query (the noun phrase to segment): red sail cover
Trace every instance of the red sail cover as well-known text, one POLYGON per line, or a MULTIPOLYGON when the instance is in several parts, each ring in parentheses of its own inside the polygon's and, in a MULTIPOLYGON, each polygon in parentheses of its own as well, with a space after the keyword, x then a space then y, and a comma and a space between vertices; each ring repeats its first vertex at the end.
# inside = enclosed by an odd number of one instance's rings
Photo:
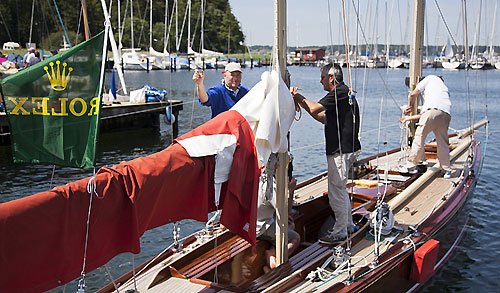
MULTIPOLYGON (((214 156, 191 158, 180 144, 175 143, 163 151, 114 166, 101 168, 95 178, 99 197, 93 196, 86 266, 86 271, 95 270, 121 252, 140 253, 140 238, 146 230, 183 219, 207 221, 208 213, 214 210, 214 156)), ((0 204, 0 292, 37 292, 56 287, 78 277, 82 269, 89 198, 86 178, 51 190, 6 203, 0 204)), ((233 134, 237 139, 237 146, 234 155, 229 180, 223 184, 220 204, 222 208, 221 223, 232 231, 254 244, 257 203, 257 192, 259 172, 252 131, 246 121, 237 111, 227 111, 178 139, 199 135, 222 134, 233 134)))

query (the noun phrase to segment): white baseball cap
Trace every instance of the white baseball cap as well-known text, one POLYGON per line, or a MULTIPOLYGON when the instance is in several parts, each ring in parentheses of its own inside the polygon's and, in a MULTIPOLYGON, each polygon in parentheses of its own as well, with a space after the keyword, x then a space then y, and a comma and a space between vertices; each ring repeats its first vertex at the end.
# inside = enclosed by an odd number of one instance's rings
POLYGON ((240 71, 241 73, 241 65, 238 63, 237 63, 231 62, 233 63, 228 63, 225 67, 225 72, 229 72, 240 71))

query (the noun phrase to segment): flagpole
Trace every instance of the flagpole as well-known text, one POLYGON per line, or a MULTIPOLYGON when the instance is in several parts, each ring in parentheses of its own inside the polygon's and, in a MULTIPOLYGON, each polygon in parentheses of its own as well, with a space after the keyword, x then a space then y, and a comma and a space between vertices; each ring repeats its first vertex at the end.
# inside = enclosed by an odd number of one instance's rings
MULTIPOLYGON (((99 82, 98 97, 102 97, 102 90, 104 81, 105 67, 106 58, 107 52, 107 47, 109 34, 110 24, 109 20, 108 18, 105 22, 105 29, 103 46, 101 62, 100 78, 99 82)), ((100 116, 99 113, 98 111, 98 116, 100 116)))

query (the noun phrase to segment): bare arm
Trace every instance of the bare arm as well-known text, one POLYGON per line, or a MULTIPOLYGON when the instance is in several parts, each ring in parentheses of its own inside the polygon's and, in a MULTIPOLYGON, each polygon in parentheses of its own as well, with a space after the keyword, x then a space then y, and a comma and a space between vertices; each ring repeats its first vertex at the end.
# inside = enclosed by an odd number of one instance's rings
POLYGON ((405 116, 400 119, 400 123, 401 121, 402 123, 408 121, 419 120, 421 116, 422 115, 414 115, 410 116, 405 116))
POLYGON ((416 102, 417 98, 421 93, 421 91, 417 89, 414 89, 409 96, 408 102, 408 106, 406 110, 406 113, 409 114, 412 112, 412 109, 416 102))
POLYGON ((202 71, 196 70, 193 76, 193 80, 197 85, 197 94, 199 98, 199 99, 202 103, 206 103, 208 100, 208 95, 205 87, 203 82, 204 80, 204 71, 202 71))
POLYGON ((326 116, 325 111, 326 109, 320 104, 319 103, 308 100, 303 96, 301 94, 297 93, 297 88, 296 88, 291 87, 291 92, 295 102, 296 103, 306 110, 314 119, 324 124, 326 123, 326 116))

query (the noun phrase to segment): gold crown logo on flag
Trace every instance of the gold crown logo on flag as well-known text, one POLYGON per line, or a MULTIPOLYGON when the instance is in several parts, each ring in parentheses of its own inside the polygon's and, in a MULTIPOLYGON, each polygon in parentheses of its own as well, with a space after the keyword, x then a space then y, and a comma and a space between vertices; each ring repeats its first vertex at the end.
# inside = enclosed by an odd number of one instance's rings
POLYGON ((67 64, 65 61, 63 64, 62 74, 61 75, 60 68, 60 63, 62 63, 58 60, 56 61, 57 67, 56 72, 54 72, 54 62, 50 62, 49 64, 51 68, 51 70, 52 76, 49 72, 47 66, 44 66, 44 70, 45 70, 51 84, 52 89, 56 90, 57 91, 63 91, 66 87, 69 80, 69 78, 70 74, 73 69, 72 67, 68 67, 68 72, 66 76, 66 70, 67 64))

